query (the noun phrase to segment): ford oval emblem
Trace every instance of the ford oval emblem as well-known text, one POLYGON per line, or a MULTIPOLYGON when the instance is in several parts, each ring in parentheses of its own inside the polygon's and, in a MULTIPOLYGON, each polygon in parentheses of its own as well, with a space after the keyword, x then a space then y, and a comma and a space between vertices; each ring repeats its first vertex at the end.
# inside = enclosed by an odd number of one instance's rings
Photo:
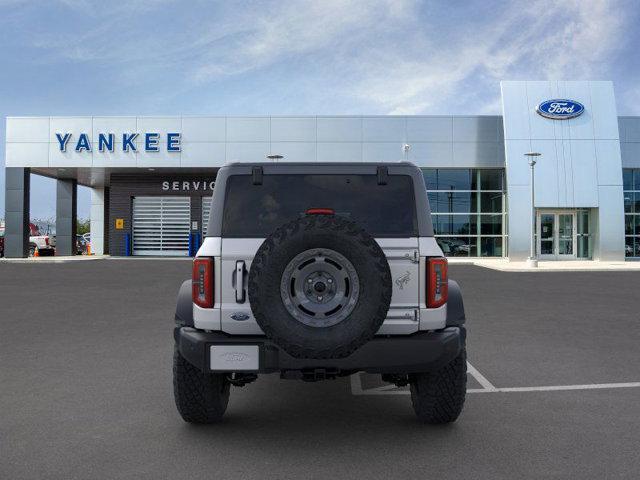
POLYGON ((230 363, 240 363, 248 359, 249 355, 245 353, 241 352, 225 352, 227 353, 223 353, 220 357, 224 359, 225 362, 230 363))
POLYGON ((230 316, 233 320, 240 321, 245 321, 249 319, 250 317, 251 316, 243 312, 235 312, 230 315, 230 316))
POLYGON ((554 99, 541 102, 536 109, 537 113, 546 118, 553 119, 560 119, 558 120, 574 118, 580 115, 584 112, 584 106, 580 103, 572 100, 562 99, 554 99))

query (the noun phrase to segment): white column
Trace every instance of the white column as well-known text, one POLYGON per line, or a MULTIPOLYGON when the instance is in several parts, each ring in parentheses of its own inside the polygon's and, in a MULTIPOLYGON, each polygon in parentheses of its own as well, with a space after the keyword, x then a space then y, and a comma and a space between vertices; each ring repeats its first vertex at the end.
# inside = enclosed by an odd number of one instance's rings
POLYGON ((594 250, 594 259, 602 261, 624 261, 624 237, 625 230, 624 217, 624 197, 622 185, 598 185, 599 201, 599 208, 597 211, 598 218, 596 231, 592 228, 592 240, 597 236, 597 240, 596 244, 598 248, 594 250))
POLYGON ((91 239, 91 253, 95 255, 104 255, 104 205, 105 195, 104 188, 91 188, 91 195, 90 225, 91 239))

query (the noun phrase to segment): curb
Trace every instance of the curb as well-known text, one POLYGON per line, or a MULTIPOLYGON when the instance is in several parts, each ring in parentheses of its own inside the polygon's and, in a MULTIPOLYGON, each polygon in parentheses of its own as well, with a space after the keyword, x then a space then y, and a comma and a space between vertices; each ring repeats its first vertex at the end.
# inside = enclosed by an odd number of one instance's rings
POLYGON ((106 256, 89 256, 79 255, 76 257, 40 257, 18 258, 0 258, 0 263, 7 263, 14 264, 12 263, 31 264, 44 264, 67 263, 104 260, 110 257, 106 256))

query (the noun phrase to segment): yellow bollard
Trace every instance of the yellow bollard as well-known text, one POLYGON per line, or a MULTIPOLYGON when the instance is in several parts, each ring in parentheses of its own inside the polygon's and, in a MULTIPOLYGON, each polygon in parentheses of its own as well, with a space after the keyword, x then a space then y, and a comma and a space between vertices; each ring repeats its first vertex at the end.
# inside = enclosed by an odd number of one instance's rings
POLYGON ((87 246, 86 255, 91 255, 91 245, 88 241, 87 246))

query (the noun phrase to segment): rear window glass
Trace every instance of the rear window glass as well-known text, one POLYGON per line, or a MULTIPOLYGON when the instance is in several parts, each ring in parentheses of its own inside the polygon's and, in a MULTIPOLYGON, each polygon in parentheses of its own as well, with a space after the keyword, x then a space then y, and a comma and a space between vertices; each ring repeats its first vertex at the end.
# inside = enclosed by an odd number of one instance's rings
POLYGON ((253 185, 251 175, 233 175, 228 178, 222 230, 225 237, 264 237, 286 222, 304 215, 308 208, 331 208, 337 214, 353 220, 375 237, 400 237, 417 236, 417 225, 412 178, 407 175, 388 175, 386 185, 378 185, 377 175, 321 175, 279 174, 275 175, 264 175, 262 185, 253 185))

